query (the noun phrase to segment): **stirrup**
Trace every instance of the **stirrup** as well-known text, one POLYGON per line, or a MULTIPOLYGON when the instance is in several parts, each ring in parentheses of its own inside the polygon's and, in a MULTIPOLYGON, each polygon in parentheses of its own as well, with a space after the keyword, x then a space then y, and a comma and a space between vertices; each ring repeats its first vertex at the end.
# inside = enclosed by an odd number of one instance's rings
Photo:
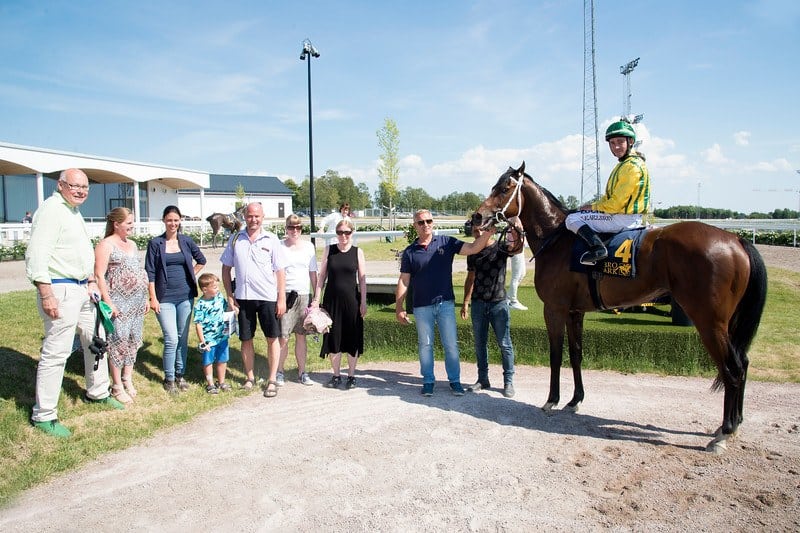
POLYGON ((597 262, 607 258, 608 254, 607 249, 603 248, 599 249, 590 250, 582 254, 580 261, 581 264, 589 266, 594 266, 597 262))

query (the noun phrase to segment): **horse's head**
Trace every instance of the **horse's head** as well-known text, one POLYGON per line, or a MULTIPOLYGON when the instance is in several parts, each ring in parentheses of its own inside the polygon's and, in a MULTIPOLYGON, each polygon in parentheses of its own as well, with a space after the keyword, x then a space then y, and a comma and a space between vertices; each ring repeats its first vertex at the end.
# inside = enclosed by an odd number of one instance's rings
POLYGON ((525 175, 525 165, 524 161, 518 169, 509 168, 506 172, 502 174, 486 199, 472 216, 472 224, 481 227, 486 227, 492 224, 505 221, 508 217, 518 216, 522 208, 522 186, 525 175))

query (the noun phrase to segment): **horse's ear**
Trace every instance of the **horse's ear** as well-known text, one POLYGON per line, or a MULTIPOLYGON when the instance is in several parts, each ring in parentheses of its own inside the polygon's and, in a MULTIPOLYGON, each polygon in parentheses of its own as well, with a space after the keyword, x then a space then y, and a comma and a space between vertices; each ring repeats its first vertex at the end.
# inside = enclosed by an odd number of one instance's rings
POLYGON ((524 175, 525 169, 525 162, 523 159, 523 161, 517 172, 520 175, 524 175))

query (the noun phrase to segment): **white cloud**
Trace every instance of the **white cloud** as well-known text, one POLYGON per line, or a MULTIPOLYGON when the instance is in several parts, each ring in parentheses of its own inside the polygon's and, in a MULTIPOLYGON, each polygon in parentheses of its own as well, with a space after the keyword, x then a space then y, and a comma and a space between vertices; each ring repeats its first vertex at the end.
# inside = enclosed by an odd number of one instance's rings
POLYGON ((794 172, 792 165, 784 158, 779 158, 771 161, 762 161, 745 168, 749 171, 768 172, 794 172))
POLYGON ((702 151, 701 153, 706 163, 714 165, 717 164, 727 164, 731 161, 727 159, 722 152, 721 146, 717 143, 716 143, 706 150, 702 151))
POLYGON ((751 136, 751 132, 747 131, 741 131, 734 133, 734 142, 739 146, 748 146, 751 136))

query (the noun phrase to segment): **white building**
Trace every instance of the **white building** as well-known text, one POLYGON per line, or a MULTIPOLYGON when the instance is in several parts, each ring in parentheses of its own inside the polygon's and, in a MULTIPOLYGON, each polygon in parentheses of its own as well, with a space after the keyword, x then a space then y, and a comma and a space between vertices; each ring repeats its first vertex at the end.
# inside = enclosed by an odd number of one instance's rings
POLYGON ((240 183, 245 191, 244 202, 259 201, 264 205, 266 218, 282 218, 292 212, 292 192, 275 177, 214 175, 204 172, 67 152, 0 142, 0 222, 20 222, 27 211, 33 212, 55 189, 60 172, 69 168, 79 168, 87 174, 91 187, 90 196, 80 209, 88 220, 104 220, 106 213, 115 207, 124 206, 134 210, 137 221, 160 220, 164 207, 176 204, 184 215, 203 220, 214 212, 230 213, 235 210, 236 190, 240 183))

